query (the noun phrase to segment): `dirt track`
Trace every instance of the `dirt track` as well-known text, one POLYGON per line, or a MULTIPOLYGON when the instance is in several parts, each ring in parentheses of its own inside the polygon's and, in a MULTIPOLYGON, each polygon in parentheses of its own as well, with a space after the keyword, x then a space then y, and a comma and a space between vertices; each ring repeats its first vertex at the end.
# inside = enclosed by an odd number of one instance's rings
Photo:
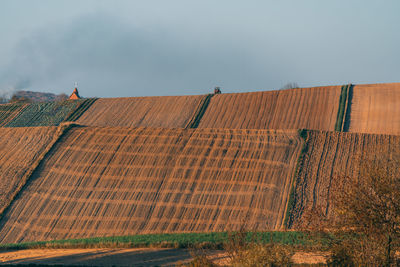
POLYGON ((382 134, 400 134, 400 83, 388 83, 384 84, 354 85, 351 109, 349 132, 358 132, 382 134))
POLYGON ((291 180, 302 143, 297 131, 200 129, 102 128, 85 128, 71 129, 44 162, 39 171, 0 223, 0 242, 5 243, 29 241, 152 233, 221 231, 239 228, 246 220, 248 229, 267 230, 280 229, 283 222, 291 180))
MULTIPOLYGON (((56 265, 60 264, 67 265, 111 266, 115 265, 120 266, 174 266, 190 262, 192 258, 191 252, 186 249, 177 249, 142 248, 138 249, 36 249, 13 251, 0 251, 0 264, 39 264, 56 265)), ((312 264, 325 263, 327 254, 320 252, 306 253, 308 252, 298 252, 292 258, 293 262, 299 264, 312 264)), ((229 257, 222 251, 206 251, 206 255, 215 263, 222 265, 229 263, 229 257)))
POLYGON ((324 130, 334 130, 338 109, 341 90, 341 86, 329 86, 327 87, 304 88, 276 91, 270 91, 246 93, 225 94, 215 95, 212 99, 200 123, 199 128, 217 128, 250 129, 297 129, 302 128, 324 130))
POLYGON ((162 249, 142 248, 140 249, 36 249, 13 251, 8 251, 0 252, 0 264, 35 264, 58 265, 74 265, 105 266, 130 266, 134 265, 139 266, 174 266, 181 263, 188 263, 192 258, 188 250, 180 249, 162 249))
POLYGON ((84 125, 95 126, 111 126, 134 127, 155 127, 178 128, 184 128, 195 114, 206 95, 198 95, 196 96, 174 96, 152 97, 111 98, 107 98, 99 99, 78 119, 77 123, 84 125))

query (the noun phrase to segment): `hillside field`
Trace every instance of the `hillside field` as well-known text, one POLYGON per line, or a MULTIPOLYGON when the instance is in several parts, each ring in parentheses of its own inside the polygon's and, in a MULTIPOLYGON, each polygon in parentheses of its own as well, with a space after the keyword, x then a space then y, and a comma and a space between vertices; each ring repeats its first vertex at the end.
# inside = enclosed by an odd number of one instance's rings
POLYGON ((332 210, 329 204, 329 193, 332 177, 358 177, 362 163, 366 160, 370 160, 379 155, 388 155, 392 152, 397 153, 400 151, 400 136, 351 133, 345 133, 318 131, 308 131, 305 154, 303 154, 295 181, 294 200, 294 205, 291 210, 291 215, 288 222, 290 227, 295 228, 301 226, 306 226, 307 222, 303 215, 312 208, 316 208, 328 216, 332 215, 332 210))
POLYGON ((20 128, 6 128, 0 127, 0 211, 0 215, 9 204, 15 195, 22 187, 25 183, 30 173, 41 157, 52 144, 57 134, 57 127, 42 127, 20 128))
POLYGON ((400 135, 400 83, 386 83, 384 84, 377 84, 355 85, 353 91, 350 120, 349 132, 357 132, 383 134, 391 134, 400 135))
POLYGON ((199 95, 197 96, 174 96, 152 97, 109 98, 98 99, 77 121, 79 124, 91 126, 110 126, 133 127, 154 127, 177 128, 185 128, 192 118, 196 113, 206 97, 206 95, 199 95))
POLYGON ((305 88, 299 88, 287 90, 244 93, 221 94, 213 96, 209 105, 199 125, 199 128, 221 128, 244 129, 304 129, 334 130, 338 111, 339 101, 341 90, 341 86, 329 86, 325 87, 305 88))
POLYGON ((31 181, 0 222, 0 243, 9 243, 61 239, 156 233, 195 232, 213 232, 239 229, 243 224, 250 229, 263 230, 276 230, 282 228, 292 178, 303 142, 297 131, 267 130, 185 129, 115 128, 77 127, 70 130, 59 141, 35 174, 31 181))

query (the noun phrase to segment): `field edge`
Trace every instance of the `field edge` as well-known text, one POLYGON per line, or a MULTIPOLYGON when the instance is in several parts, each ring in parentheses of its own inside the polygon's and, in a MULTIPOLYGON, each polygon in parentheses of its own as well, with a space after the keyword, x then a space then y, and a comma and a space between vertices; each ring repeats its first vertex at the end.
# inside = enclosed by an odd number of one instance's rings
POLYGON ((303 158, 308 149, 308 134, 309 130, 303 129, 299 129, 298 132, 300 137, 303 142, 297 161, 295 169, 292 178, 290 187, 289 198, 287 203, 285 215, 284 219, 283 224, 284 229, 290 229, 291 226, 293 222, 292 221, 291 214, 296 205, 295 198, 296 189, 298 176, 300 169, 302 166, 303 158))

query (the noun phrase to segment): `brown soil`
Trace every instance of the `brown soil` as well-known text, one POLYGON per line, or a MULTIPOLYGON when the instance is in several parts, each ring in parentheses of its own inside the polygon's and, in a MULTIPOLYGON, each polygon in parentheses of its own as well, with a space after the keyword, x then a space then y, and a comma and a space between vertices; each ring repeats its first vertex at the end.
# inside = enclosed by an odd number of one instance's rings
POLYGON ((386 154, 390 151, 400 151, 400 136, 364 134, 329 132, 310 131, 307 143, 308 150, 304 155, 296 180, 295 201, 296 205, 291 217, 291 222, 295 227, 304 226, 303 214, 312 207, 316 207, 329 215, 331 211, 328 200, 328 196, 332 177, 357 177, 362 163, 369 157, 383 153, 386 154))
POLYGON ((385 84, 354 85, 353 96, 351 110, 349 132, 358 132, 384 134, 400 134, 400 83, 389 83, 385 84))
POLYGON ((153 97, 110 98, 105 98, 99 99, 78 119, 77 123, 84 125, 95 126, 112 126, 135 127, 154 127, 177 128, 184 128, 194 115, 194 113, 198 110, 198 106, 202 104, 202 100, 207 96, 199 95, 197 96, 175 96, 153 97))
POLYGON ((53 142, 57 132, 57 127, 33 127, 31 128, 0 128, 0 213, 7 207, 14 196, 26 182, 27 176, 37 164, 42 155, 53 142))
MULTIPOLYGON (((66 265, 115 266, 174 266, 190 262, 192 258, 190 251, 186 249, 169 249, 151 248, 129 249, 111 249, 35 249, 12 251, 6 251, 0 252, 0 264, 29 264, 66 265)), ((292 259, 295 264, 311 264, 326 263, 327 253, 317 252, 297 252, 292 259)), ((215 263, 219 265, 225 265, 229 263, 229 259, 223 251, 205 251, 206 255, 215 263)))
POLYGON ((200 123, 199 128, 270 129, 297 129, 302 128, 324 130, 334 130, 338 109, 341 90, 341 86, 330 86, 326 87, 304 88, 276 91, 270 91, 247 93, 225 94, 215 95, 212 99, 200 123))
POLYGON ((154 233, 223 231, 239 229, 246 220, 246 228, 258 230, 280 229, 283 223, 291 181, 302 143, 297 131, 200 129, 100 128, 83 128, 72 128, 55 147, 19 199, 15 201, 4 219, 0 223, 0 242, 5 243, 59 239, 154 233))
POLYGON ((36 249, 0 252, 0 264, 9 264, 64 265, 78 265, 101 266, 174 266, 178 264, 190 262, 191 256, 188 250, 178 249, 162 249, 142 248, 140 249, 36 249))

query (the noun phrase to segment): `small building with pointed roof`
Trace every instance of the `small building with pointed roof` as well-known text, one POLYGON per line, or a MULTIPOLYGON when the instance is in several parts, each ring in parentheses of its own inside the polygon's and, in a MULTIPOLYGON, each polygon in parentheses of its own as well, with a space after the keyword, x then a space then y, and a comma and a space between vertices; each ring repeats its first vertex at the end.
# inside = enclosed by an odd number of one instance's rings
POLYGON ((70 96, 69 99, 72 100, 76 100, 81 98, 79 95, 78 89, 75 87, 73 92, 70 96))

